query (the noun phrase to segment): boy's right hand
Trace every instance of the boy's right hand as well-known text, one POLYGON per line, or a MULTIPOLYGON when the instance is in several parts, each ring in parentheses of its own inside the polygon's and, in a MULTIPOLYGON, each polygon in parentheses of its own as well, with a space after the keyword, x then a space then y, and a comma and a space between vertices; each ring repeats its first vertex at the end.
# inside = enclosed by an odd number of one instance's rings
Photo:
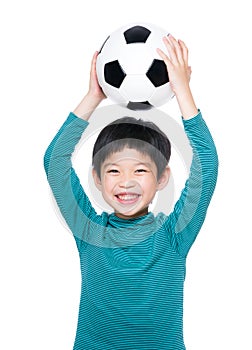
POLYGON ((90 76, 88 93, 87 93, 78 105, 73 111, 75 115, 85 120, 89 119, 92 113, 100 103, 102 100, 106 98, 106 96, 102 90, 99 84, 96 71, 96 64, 98 53, 98 51, 96 51, 93 56, 91 65, 90 76))
POLYGON ((93 56, 91 64, 90 76, 89 87, 88 95, 94 99, 98 102, 101 102, 104 98, 105 100, 106 96, 103 91, 99 84, 97 76, 96 67, 96 65, 97 57, 99 53, 100 52, 96 51, 93 56))

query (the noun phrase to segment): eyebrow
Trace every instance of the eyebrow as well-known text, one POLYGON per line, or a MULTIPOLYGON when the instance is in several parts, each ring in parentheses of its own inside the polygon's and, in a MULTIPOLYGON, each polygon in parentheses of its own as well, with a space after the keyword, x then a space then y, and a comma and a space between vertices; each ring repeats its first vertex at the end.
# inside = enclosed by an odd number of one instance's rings
MULTIPOLYGON (((136 166, 142 166, 151 167, 151 163, 147 162, 139 162, 133 165, 136 166)), ((119 166, 119 164, 117 163, 107 162, 109 163, 104 162, 103 167, 106 168, 109 166, 119 166)))

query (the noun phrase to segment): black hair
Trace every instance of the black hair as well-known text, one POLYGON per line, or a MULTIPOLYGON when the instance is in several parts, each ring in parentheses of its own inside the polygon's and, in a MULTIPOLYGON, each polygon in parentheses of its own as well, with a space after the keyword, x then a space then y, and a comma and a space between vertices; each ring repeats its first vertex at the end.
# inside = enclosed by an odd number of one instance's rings
POLYGON ((149 155, 151 159, 155 162, 157 169, 157 176, 159 179, 169 161, 171 152, 171 145, 167 136, 161 131, 157 125, 152 122, 140 119, 136 119, 132 117, 123 117, 112 122, 103 128, 99 134, 94 145, 92 161, 93 167, 99 177, 101 174, 101 164, 112 154, 122 150, 126 147, 137 150, 141 153, 149 155))

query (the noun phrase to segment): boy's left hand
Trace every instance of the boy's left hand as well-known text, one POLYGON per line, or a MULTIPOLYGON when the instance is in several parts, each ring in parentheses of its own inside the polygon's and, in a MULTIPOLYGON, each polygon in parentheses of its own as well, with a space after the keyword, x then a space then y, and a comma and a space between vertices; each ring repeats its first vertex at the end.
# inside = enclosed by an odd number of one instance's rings
POLYGON ((183 93, 183 90, 188 89, 190 79, 191 71, 191 67, 188 66, 188 50, 185 44, 182 40, 177 40, 169 33, 168 37, 164 37, 163 40, 168 52, 168 55, 164 53, 159 47, 157 50, 158 53, 164 61, 166 65, 168 73, 170 84, 173 91, 176 95, 183 93))

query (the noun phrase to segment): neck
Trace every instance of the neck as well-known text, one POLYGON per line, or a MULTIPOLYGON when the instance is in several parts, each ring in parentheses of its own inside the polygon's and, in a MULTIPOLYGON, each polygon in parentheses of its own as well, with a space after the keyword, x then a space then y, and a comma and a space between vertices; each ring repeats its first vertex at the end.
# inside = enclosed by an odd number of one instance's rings
POLYGON ((148 214, 148 208, 145 208, 140 211, 134 214, 129 214, 129 215, 117 212, 115 212, 115 215, 120 218, 123 219, 127 220, 132 219, 134 219, 148 214))

